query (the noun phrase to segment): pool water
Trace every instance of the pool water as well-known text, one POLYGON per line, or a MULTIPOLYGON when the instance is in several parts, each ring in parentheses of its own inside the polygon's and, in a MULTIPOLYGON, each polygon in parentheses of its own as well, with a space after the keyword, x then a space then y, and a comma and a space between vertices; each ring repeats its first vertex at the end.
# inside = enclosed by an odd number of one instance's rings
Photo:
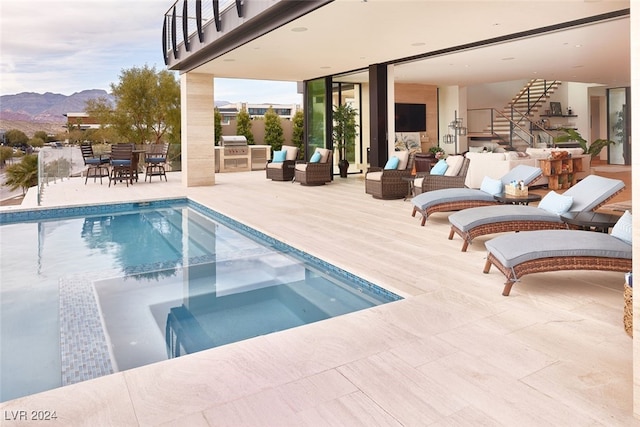
POLYGON ((99 214, 65 217, 57 212, 47 219, 13 222, 0 215, 1 258, 0 307, 0 401, 3 401, 202 350, 314 322, 396 300, 400 297, 197 204, 184 202, 151 206, 102 207, 99 214))

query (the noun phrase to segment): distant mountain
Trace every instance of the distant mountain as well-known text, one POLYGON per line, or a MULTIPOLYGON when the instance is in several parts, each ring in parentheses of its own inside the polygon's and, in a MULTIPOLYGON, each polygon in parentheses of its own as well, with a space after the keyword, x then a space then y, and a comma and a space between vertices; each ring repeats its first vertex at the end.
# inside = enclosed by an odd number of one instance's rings
POLYGON ((86 101, 92 99, 104 97, 113 102, 113 96, 102 90, 92 89, 75 93, 69 96, 48 92, 44 94, 40 94, 31 92, 25 92, 14 95, 6 95, 0 96, 0 119, 41 123, 65 123, 66 121, 64 114, 71 112, 81 112, 85 110, 86 101))

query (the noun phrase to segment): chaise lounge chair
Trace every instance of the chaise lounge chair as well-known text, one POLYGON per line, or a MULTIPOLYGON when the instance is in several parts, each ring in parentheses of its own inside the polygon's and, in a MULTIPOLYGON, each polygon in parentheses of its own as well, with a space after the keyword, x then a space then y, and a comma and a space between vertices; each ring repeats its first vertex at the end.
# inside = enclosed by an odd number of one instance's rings
POLYGON ((474 238, 479 236, 503 232, 554 229, 567 229, 566 225, 562 220, 560 214, 569 211, 575 212, 592 211, 604 204, 622 190, 625 186, 623 181, 594 175, 590 175, 560 195, 552 191, 543 198, 537 207, 532 206, 512 205, 487 206, 461 210, 449 216, 451 229, 448 239, 452 240, 455 233, 463 238, 462 252, 466 251, 474 238))
POLYGON ((424 226, 430 214, 437 212, 448 212, 461 210, 475 207, 495 205, 499 203, 494 197, 494 195, 503 191, 503 186, 514 181, 518 182, 522 180, 526 186, 533 184, 542 176, 542 172, 540 168, 527 165, 518 165, 498 180, 494 180, 485 178, 480 189, 466 188, 444 188, 426 192, 416 195, 411 201, 414 206, 412 214, 413 218, 418 211, 422 216, 421 225, 424 226))
POLYGON ((504 235, 487 241, 485 245, 488 251, 487 260, 483 271, 486 275, 494 264, 507 278, 502 295, 508 296, 514 283, 527 274, 565 270, 593 270, 627 272, 632 270, 631 214, 627 211, 618 221, 610 234, 590 231, 570 230, 542 230, 504 235))

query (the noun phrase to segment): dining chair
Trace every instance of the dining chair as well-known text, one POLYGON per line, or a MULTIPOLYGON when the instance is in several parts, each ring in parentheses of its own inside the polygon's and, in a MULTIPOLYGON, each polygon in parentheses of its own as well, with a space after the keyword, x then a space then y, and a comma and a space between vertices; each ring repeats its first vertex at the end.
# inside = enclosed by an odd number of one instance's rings
POLYGON ((110 160, 108 155, 97 155, 95 154, 91 145, 83 142, 80 147, 83 158, 84 164, 87 168, 85 175, 85 186, 90 176, 94 178, 94 182, 96 182, 96 178, 100 177, 100 182, 102 185, 102 177, 109 177, 110 172, 109 167, 110 160))
POLYGON ((150 183, 152 176, 159 176, 161 182, 163 175, 166 182, 167 180, 165 166, 167 159, 169 144, 167 143, 163 143, 161 144, 151 144, 146 148, 145 155, 145 183, 148 176, 150 183))
POLYGON ((133 167, 133 144, 114 144, 111 148, 111 155, 110 159, 111 169, 111 173, 109 183, 110 187, 112 180, 115 185, 118 181, 122 182, 124 180, 129 186, 129 183, 133 184, 133 180, 135 175, 133 167))

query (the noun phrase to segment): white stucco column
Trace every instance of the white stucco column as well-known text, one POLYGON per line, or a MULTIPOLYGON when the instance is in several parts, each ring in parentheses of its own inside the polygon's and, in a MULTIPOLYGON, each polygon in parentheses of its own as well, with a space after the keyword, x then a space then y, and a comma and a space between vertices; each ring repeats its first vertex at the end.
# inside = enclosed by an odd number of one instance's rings
POLYGON ((184 186, 189 187, 215 185, 214 114, 214 75, 188 72, 181 75, 181 130, 182 182, 184 186))

